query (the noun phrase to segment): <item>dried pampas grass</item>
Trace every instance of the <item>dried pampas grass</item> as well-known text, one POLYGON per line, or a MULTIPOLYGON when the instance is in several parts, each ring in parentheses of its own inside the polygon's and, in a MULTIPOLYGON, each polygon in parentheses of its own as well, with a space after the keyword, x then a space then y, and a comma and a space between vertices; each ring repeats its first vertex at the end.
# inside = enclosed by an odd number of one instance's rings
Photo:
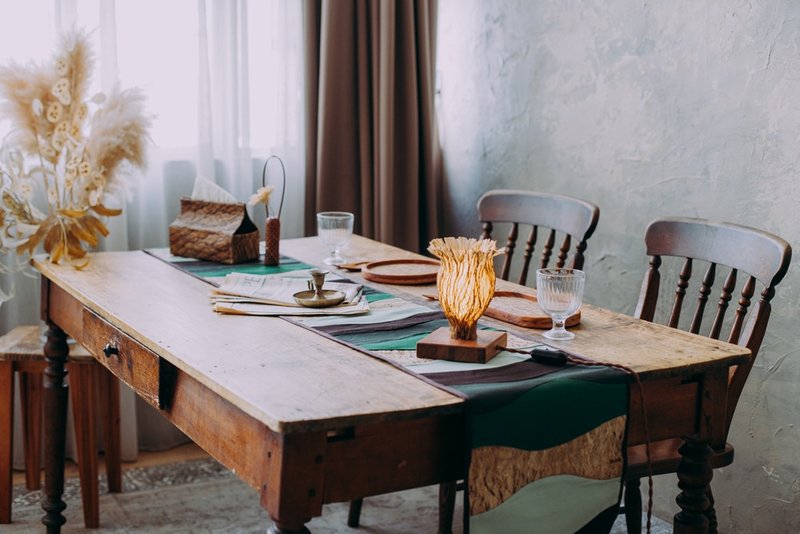
POLYGON ((119 215, 122 210, 107 207, 108 202, 125 189, 122 177, 130 167, 144 169, 151 121, 145 110, 145 96, 140 90, 115 88, 107 95, 87 96, 94 60, 87 33, 74 30, 61 37, 56 55, 47 64, 13 63, 0 67, 0 114, 11 121, 13 128, 0 149, 0 254, 33 254, 40 245, 53 262, 66 261, 78 267, 87 265, 87 249, 97 245, 100 237, 109 234, 102 217, 119 215), (32 201, 40 196, 46 198, 46 210, 39 210, 32 201))

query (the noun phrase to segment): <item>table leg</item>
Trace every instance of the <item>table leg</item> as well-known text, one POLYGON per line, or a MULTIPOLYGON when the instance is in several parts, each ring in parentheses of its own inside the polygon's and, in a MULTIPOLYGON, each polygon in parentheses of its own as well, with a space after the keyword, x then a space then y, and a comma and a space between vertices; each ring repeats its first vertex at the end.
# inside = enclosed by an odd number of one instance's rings
POLYGON ((28 490, 38 490, 41 486, 41 449, 42 409, 42 373, 37 373, 19 372, 21 416, 23 443, 23 448, 25 456, 26 486, 28 490))
POLYGON ((106 474, 109 493, 122 493, 121 450, 120 419, 120 402, 119 381, 112 373, 103 367, 98 365, 96 370, 100 386, 100 398, 101 418, 103 422, 106 474))
POLYGON ((709 522, 705 514, 711 504, 707 496, 713 474, 710 462, 713 453, 708 440, 701 440, 691 437, 685 439, 684 444, 678 449, 682 457, 677 473, 679 481, 678 486, 682 491, 675 500, 682 510, 674 516, 674 532, 683 534, 690 533, 704 534, 708 532, 709 522))
POLYGON ((451 534, 457 490, 458 485, 456 481, 453 481, 440 484, 439 489, 439 519, 438 534, 451 534))
POLYGON ((59 533, 66 520, 62 513, 67 506, 62 499, 64 483, 64 457, 67 410, 68 388, 64 381, 66 375, 65 364, 68 358, 67 336, 64 331, 52 322, 48 322, 47 340, 44 349, 47 365, 44 375, 43 390, 44 419, 45 475, 45 490, 41 508, 46 512, 41 521, 47 528, 47 533, 59 533))

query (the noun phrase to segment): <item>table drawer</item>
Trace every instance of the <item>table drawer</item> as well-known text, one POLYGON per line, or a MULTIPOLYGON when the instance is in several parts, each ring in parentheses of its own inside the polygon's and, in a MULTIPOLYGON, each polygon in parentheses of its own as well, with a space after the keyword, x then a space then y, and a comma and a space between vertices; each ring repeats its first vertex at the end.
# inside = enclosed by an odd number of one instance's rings
POLYGON ((156 354, 146 348, 88 309, 83 309, 83 344, 96 358, 99 362, 107 368, 118 378, 130 386, 149 403, 162 409, 165 404, 164 393, 168 371, 167 366, 171 367, 156 354))

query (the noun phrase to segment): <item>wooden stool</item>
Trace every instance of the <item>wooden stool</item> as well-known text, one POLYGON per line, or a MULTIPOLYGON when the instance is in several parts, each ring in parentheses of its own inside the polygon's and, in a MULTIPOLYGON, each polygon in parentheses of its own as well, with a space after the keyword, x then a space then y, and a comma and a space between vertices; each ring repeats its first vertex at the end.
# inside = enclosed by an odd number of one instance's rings
MULTIPOLYGON (((42 377, 46 366, 39 326, 20 326, 0 338, 0 524, 11 523, 12 480, 14 373, 19 372, 26 482, 28 490, 40 489, 41 482, 42 377)), ((103 425, 107 478, 110 493, 121 492, 119 405, 119 384, 114 376, 101 366, 81 345, 70 345, 68 369, 76 436, 79 474, 85 526, 96 529, 99 525, 99 501, 95 426, 93 421, 95 406, 99 404, 103 425), (98 404, 95 393, 97 383, 100 397, 98 404)))

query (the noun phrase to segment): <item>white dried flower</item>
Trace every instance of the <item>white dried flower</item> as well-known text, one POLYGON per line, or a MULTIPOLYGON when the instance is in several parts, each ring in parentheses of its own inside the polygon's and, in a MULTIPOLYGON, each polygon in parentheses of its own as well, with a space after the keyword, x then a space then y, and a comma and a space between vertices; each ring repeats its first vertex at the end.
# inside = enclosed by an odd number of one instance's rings
POLYGON ((68 121, 60 121, 56 126, 53 131, 54 135, 58 134, 59 135, 66 136, 69 132, 70 127, 68 121))
POLYGON ((64 106, 69 105, 71 102, 70 86, 68 78, 60 78, 51 88, 51 94, 57 98, 64 106))
POLYGON ((44 110, 43 104, 42 103, 40 99, 36 98, 37 99, 33 99, 32 103, 31 108, 35 116, 41 116, 44 110))
POLYGON ((67 75, 69 71, 69 65, 67 61, 64 57, 59 57, 56 61, 56 71, 58 75, 63 77, 67 75))
POLYGON ((61 151, 64 147, 66 140, 66 135, 59 132, 55 132, 51 140, 51 146, 57 151, 61 151))
POLYGON ((62 115, 63 110, 63 106, 58 102, 52 102, 48 105, 47 110, 46 117, 49 122, 54 123, 58 122, 62 115))
POLYGON ((271 195, 275 187, 268 185, 267 186, 259 188, 256 193, 251 196, 248 201, 248 205, 264 204, 268 204, 271 195))
POLYGON ((82 123, 88 116, 88 107, 86 103, 81 103, 77 108, 74 113, 73 120, 75 122, 82 123))
POLYGON ((28 201, 32 200, 34 190, 33 186, 29 180, 23 180, 18 180, 15 186, 15 191, 16 195, 28 201))
POLYGON ((78 167, 78 171, 81 176, 84 177, 88 176, 91 172, 92 168, 90 163, 87 161, 82 161, 79 165, 78 167))
POLYGON ((89 202, 90 206, 97 206, 102 198, 102 191, 99 189, 93 189, 89 194, 89 202))

